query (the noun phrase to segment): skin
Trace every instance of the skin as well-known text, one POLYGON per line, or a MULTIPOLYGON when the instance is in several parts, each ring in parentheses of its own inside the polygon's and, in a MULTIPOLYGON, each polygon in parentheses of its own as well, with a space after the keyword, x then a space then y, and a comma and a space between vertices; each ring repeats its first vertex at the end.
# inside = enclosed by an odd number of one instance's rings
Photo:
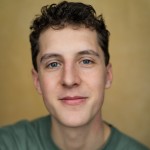
POLYGON ((33 69, 32 72, 34 83, 37 90, 42 96, 46 107, 52 117, 52 136, 54 141, 61 149, 70 150, 80 149, 85 150, 92 149, 96 149, 102 146, 106 141, 110 133, 110 129, 107 125, 103 123, 101 112, 102 105, 103 105, 105 89, 109 88, 111 86, 112 78, 112 73, 111 64, 105 65, 104 59, 104 55, 97 41, 97 34, 95 30, 91 30, 87 28, 82 27, 75 29, 70 26, 68 26, 63 29, 57 30, 50 28, 43 32, 41 34, 39 39, 40 51, 37 57, 38 72, 33 69))

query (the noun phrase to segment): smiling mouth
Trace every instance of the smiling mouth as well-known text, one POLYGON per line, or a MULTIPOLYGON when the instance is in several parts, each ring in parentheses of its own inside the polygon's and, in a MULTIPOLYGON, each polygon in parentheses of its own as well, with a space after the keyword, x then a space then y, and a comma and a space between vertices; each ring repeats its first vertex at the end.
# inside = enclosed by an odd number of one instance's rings
POLYGON ((64 97, 58 100, 61 100, 64 104, 69 105, 80 105, 84 103, 85 103, 85 102, 87 98, 88 97, 77 96, 69 97, 71 96, 68 96, 64 97))

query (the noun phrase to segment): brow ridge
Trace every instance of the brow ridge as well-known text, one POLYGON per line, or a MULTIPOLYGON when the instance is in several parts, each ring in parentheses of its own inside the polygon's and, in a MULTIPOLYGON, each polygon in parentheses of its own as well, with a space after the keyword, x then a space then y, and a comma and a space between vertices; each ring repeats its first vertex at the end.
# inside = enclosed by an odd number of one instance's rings
MULTIPOLYGON (((59 54, 55 53, 46 53, 48 54, 44 54, 41 58, 40 60, 41 64, 44 60, 46 60, 50 58, 54 58, 52 57, 56 58, 63 57, 59 54)), ((78 51, 77 56, 80 55, 93 55, 97 57, 100 57, 100 55, 96 52, 92 50, 84 50, 79 52, 78 51)))
POLYGON ((55 57, 55 58, 60 57, 62 56, 60 54, 52 53, 47 53, 49 54, 45 54, 41 57, 40 62, 42 63, 44 60, 55 57))
POLYGON ((77 54, 80 55, 93 55, 97 57, 100 57, 99 53, 96 52, 92 50, 85 50, 81 51, 77 54))

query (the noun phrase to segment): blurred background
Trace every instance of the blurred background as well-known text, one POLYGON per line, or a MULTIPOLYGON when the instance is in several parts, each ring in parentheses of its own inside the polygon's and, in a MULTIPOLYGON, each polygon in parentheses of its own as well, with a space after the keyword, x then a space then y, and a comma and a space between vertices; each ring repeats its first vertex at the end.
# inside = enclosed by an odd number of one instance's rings
MULTIPOLYGON (((150 147, 150 71, 150 0, 83 0, 80 1, 94 6, 98 14, 103 14, 108 28, 111 33, 110 40, 110 51, 114 77, 112 88, 107 91, 103 111, 104 119, 114 125, 121 130, 147 145, 150 147)), ((29 27, 34 16, 40 13, 40 8, 44 5, 60 2, 57 0, 38 0, 34 1, 28 0, 21 1, 17 0, 1 0, 0 3, 0 126, 11 124, 23 119, 27 119, 29 120, 48 114, 43 104, 42 99, 37 93, 33 86, 31 74, 31 67, 32 69, 29 40, 28 37, 30 32, 29 27)))

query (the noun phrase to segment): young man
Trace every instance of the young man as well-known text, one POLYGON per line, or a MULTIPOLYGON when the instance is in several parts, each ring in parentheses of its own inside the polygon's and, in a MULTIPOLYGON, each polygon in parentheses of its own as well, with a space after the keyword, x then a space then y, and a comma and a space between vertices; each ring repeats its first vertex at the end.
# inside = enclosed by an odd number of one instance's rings
POLYGON ((111 86, 112 78, 112 68, 109 62, 108 42, 109 36, 109 32, 106 28, 102 16, 97 17, 94 10, 91 6, 80 3, 68 2, 65 1, 58 4, 59 5, 53 4, 42 8, 42 14, 35 18, 31 27, 30 41, 31 43, 33 67, 32 72, 35 87, 42 96, 46 107, 50 114, 50 116, 44 117, 30 122, 26 121, 22 121, 12 126, 3 127, 0 131, 0 150, 61 150, 59 149, 66 150, 147 150, 147 148, 133 139, 125 135, 109 124, 103 121, 101 110, 103 103, 105 90, 111 86))

